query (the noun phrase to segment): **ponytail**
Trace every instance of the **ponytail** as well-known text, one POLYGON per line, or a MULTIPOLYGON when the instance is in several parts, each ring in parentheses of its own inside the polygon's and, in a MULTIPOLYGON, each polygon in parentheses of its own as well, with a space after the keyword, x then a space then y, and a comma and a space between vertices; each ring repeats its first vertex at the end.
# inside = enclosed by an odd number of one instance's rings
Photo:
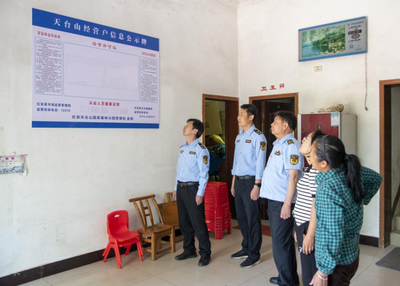
POLYGON ((362 187, 361 182, 361 165, 359 160, 357 156, 353 155, 346 154, 345 156, 344 169, 345 171, 347 184, 351 191, 352 191, 353 197, 356 203, 359 204, 361 203, 365 196, 365 193, 362 187))
POLYGON ((365 196, 365 193, 362 187, 361 182, 361 165, 359 160, 357 156, 353 155, 346 154, 344 145, 342 141, 336 137, 330 135, 326 135, 321 138, 316 139, 315 145, 315 154, 319 162, 326 161, 331 169, 342 168, 345 172, 346 181, 349 188, 353 196, 354 201, 358 204, 362 203, 365 196))

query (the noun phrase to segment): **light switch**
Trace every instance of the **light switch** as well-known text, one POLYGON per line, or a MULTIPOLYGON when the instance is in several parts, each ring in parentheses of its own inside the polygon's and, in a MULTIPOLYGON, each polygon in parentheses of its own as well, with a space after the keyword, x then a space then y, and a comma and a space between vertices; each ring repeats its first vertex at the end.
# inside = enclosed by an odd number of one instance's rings
POLYGON ((315 72, 319 72, 322 71, 322 66, 315 66, 314 69, 315 72))

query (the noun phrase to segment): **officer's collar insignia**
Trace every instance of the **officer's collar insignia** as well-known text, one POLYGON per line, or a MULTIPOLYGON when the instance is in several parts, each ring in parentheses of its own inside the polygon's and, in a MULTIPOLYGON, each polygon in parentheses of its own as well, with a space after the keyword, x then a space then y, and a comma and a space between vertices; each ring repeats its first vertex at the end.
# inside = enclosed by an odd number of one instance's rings
POLYGON ((288 145, 293 144, 294 144, 294 141, 291 139, 290 139, 287 141, 288 145))
POLYGON ((298 164, 299 158, 299 156, 297 155, 291 155, 290 158, 290 162, 293 166, 294 165, 298 164))
POLYGON ((275 155, 280 156, 281 154, 280 150, 279 150, 275 152, 275 155))

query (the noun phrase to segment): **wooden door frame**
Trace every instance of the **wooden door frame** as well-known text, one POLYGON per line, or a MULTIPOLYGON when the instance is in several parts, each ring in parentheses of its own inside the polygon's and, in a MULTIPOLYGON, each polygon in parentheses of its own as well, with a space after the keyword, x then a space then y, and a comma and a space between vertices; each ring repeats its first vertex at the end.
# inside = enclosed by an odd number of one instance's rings
POLYGON ((398 85, 400 84, 400 79, 393 79, 391 80, 383 80, 379 81, 379 149, 379 167, 380 173, 383 179, 380 189, 379 200, 379 247, 383 248, 389 245, 390 239, 390 231, 385 231, 385 224, 387 229, 391 225, 391 221, 387 214, 391 212, 391 200, 386 200, 386 193, 390 192, 391 195, 391 190, 386 190, 385 186, 387 183, 385 179, 387 177, 391 178, 391 174, 386 174, 385 159, 387 155, 387 149, 386 151, 387 142, 385 134, 385 121, 387 113, 387 109, 390 105, 387 100, 385 103, 385 86, 398 85))
MULTIPOLYGON (((204 123, 205 121, 205 104, 206 100, 211 100, 222 101, 227 102, 225 101, 233 102, 237 102, 239 107, 239 99, 238 97, 234 97, 217 95, 207 94, 203 94, 202 97, 202 119, 204 123)), ((205 145, 205 131, 202 136, 202 140, 205 145)), ((237 112, 239 112, 239 108, 238 110, 237 112)), ((238 129, 239 131, 239 127, 237 127, 238 129)))
MULTIPOLYGON (((249 97, 249 103, 252 104, 253 100, 266 100, 275 99, 290 98, 294 98, 294 113, 297 119, 298 111, 298 93, 288 93, 286 94, 267 95, 259 96, 255 96, 249 97)), ((298 132, 294 132, 294 135, 297 140, 297 136, 298 132)))
MULTIPOLYGON (((239 131, 239 127, 237 121, 237 117, 239 110, 239 97, 234 97, 217 95, 207 94, 203 94, 202 103, 202 114, 203 122, 205 122, 205 104, 206 100, 212 100, 225 102, 225 123, 230 122, 225 127, 225 138, 226 158, 224 162, 225 165, 226 177, 229 192, 229 197, 231 213, 232 218, 236 219, 236 210, 234 200, 234 198, 231 194, 230 189, 232 181, 232 177, 231 170, 233 163, 235 144, 235 139, 239 131)), ((203 143, 205 143, 205 131, 202 136, 203 143)))
POLYGON ((277 99, 286 98, 290 98, 294 97, 295 112, 294 112, 297 117, 298 111, 298 93, 289 93, 287 94, 269 95, 259 96, 255 96, 249 97, 249 103, 252 104, 252 101, 255 100, 262 100, 277 99))

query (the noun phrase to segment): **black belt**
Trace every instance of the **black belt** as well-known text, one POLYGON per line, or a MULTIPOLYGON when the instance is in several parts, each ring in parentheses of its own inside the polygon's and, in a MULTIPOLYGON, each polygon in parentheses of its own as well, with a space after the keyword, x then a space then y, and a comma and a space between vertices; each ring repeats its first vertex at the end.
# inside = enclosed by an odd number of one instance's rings
POLYGON ((178 185, 183 188, 186 187, 191 186, 195 186, 199 185, 199 182, 182 182, 178 181, 178 185))
POLYGON ((255 176, 251 176, 247 175, 245 176, 235 176, 237 180, 246 180, 255 179, 255 176))

